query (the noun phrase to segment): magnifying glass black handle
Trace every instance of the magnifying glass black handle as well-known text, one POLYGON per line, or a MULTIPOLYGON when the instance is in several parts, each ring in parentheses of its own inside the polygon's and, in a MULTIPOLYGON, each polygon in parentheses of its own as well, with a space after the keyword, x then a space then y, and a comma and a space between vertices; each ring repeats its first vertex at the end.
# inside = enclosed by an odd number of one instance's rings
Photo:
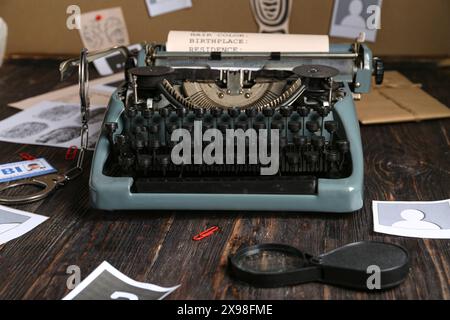
POLYGON ((352 243, 336 249, 330 252, 314 257, 290 246, 279 244, 265 244, 247 247, 240 250, 234 255, 229 257, 229 267, 231 275, 235 278, 255 286, 268 288, 295 285, 310 282, 320 282, 360 290, 371 290, 376 289, 383 290, 395 287, 405 280, 409 272, 409 254, 403 247, 393 244, 369 241, 352 243))

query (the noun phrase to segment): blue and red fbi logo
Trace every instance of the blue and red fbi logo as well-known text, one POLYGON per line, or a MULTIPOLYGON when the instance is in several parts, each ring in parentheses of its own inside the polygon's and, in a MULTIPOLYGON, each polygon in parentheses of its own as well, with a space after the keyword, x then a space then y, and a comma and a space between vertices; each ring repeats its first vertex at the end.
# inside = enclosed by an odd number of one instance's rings
POLYGON ((7 182, 31 177, 53 173, 58 171, 50 165, 44 158, 38 158, 40 159, 29 160, 18 162, 0 165, 0 182, 7 182))

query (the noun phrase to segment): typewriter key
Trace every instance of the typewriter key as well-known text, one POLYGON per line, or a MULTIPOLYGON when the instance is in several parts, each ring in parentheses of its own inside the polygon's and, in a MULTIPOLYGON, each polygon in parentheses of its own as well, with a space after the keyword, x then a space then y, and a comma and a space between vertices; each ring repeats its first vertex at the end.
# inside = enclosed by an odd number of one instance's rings
POLYGON ((340 140, 336 141, 336 144, 341 152, 345 153, 349 151, 349 142, 346 140, 340 140))
POLYGON ((302 106, 298 108, 297 111, 301 117, 306 117, 308 116, 310 112, 310 108, 305 106, 302 106))
POLYGON ((127 140, 126 136, 121 134, 119 134, 115 136, 115 140, 118 145, 121 146, 125 145, 126 144, 126 140, 127 140))
POLYGON ((287 161, 289 165, 290 168, 289 169, 290 171, 294 171, 296 169, 299 163, 299 156, 298 154, 293 152, 289 152, 288 154, 287 152, 287 161), (293 168, 294 170, 292 170, 293 168))
POLYGON ((293 152, 290 152, 287 154, 288 162, 291 165, 297 165, 299 162, 299 158, 298 154, 293 152))
POLYGON ((201 119, 205 113, 207 111, 203 108, 197 108, 194 110, 195 116, 196 114, 197 119, 201 119))
POLYGON ((177 128, 178 130, 178 125, 179 124, 173 122, 169 123, 166 127, 167 132, 170 134, 172 134, 177 128))
POLYGON ((325 128, 330 134, 330 144, 333 144, 334 140, 334 134, 337 132, 338 128, 338 122, 336 121, 326 121, 325 124, 325 128))
POLYGON ((279 145, 280 149, 284 149, 288 144, 287 138, 285 137, 280 137, 279 141, 279 145))
POLYGON ((258 121, 253 124, 253 128, 257 131, 261 130, 266 128, 265 122, 261 121, 258 121))
POLYGON ((151 157, 145 155, 141 155, 138 159, 139 166, 140 166, 145 176, 148 176, 148 171, 152 163, 151 157))
POLYGON ((184 107, 183 107, 176 109, 176 113, 178 117, 183 118, 187 115, 188 111, 188 109, 184 107))
POLYGON ((339 157, 338 152, 337 152, 334 150, 330 150, 326 153, 326 157, 327 161, 333 163, 338 161, 339 159, 339 157))
POLYGON ((283 117, 290 117, 290 116, 292 113, 292 108, 288 106, 284 106, 280 108, 280 112, 283 117))
POLYGON ((121 166, 123 171, 127 173, 130 172, 135 162, 135 157, 133 154, 129 153, 126 153, 119 155, 118 160, 119 165, 121 166))
POLYGON ((224 134, 225 134, 227 129, 231 128, 230 127, 230 124, 227 122, 221 122, 220 124, 219 122, 218 129, 224 134))
POLYGON ((317 109, 317 113, 323 118, 327 116, 330 112, 330 108, 327 106, 319 106, 317 109))
POLYGON ((307 162, 309 166, 309 170, 316 170, 317 163, 319 159, 319 155, 317 152, 313 151, 309 151, 305 152, 305 157, 307 162))
POLYGON ((163 176, 166 176, 167 169, 169 165, 170 161, 169 157, 167 156, 163 156, 159 158, 159 164, 160 164, 162 168, 162 172, 163 176))
POLYGON ((158 133, 159 129, 159 124, 153 124, 148 127, 149 128, 148 132, 149 130, 149 133, 155 134, 158 133))
POLYGON ((191 122, 187 122, 182 125, 183 129, 187 130, 190 133, 192 133, 194 129, 194 124, 191 122))
POLYGON ((301 128, 301 123, 297 121, 291 120, 290 122, 289 120, 288 126, 289 130, 293 133, 297 133, 301 128))
POLYGON ((236 118, 240 113, 240 109, 239 109, 235 107, 231 108, 228 109, 228 113, 232 118, 236 118))
POLYGON ((126 109, 126 114, 129 119, 130 119, 134 118, 137 114, 137 109, 135 107, 131 106, 126 109))
POLYGON ((160 110, 159 108, 159 113, 162 118, 167 118, 169 116, 170 112, 171 111, 167 108, 161 108, 160 110))
POLYGON ((293 138, 293 143, 297 146, 303 146, 307 144, 307 138, 306 136, 302 136, 294 135, 293 138))
POLYGON ((134 129, 134 133, 137 134, 142 133, 143 131, 143 127, 139 126, 136 126, 134 129))
POLYGON ((311 142, 314 147, 318 150, 322 149, 325 144, 325 138, 322 136, 314 136, 312 137, 311 138, 311 142))
POLYGON ((241 129, 245 131, 246 131, 248 127, 248 123, 245 121, 240 121, 236 123, 236 129, 241 129))
POLYGON ((145 147, 145 141, 141 135, 138 135, 140 136, 136 138, 135 143, 135 147, 138 153, 145 147))
POLYGON ((145 108, 142 112, 142 116, 146 119, 150 119, 151 118, 153 114, 153 110, 151 109, 146 108, 146 110, 145 108))
POLYGON ((211 113, 213 117, 218 118, 222 115, 223 111, 223 109, 218 107, 214 107, 211 111, 211 113))
POLYGON ((149 145, 153 150, 155 150, 159 148, 160 147, 160 143, 159 139, 158 139, 154 138, 156 139, 152 139, 149 145))
POLYGON ((306 128, 307 128, 309 132, 313 134, 319 130, 319 123, 316 121, 307 121, 306 124, 306 128))
POLYGON ((283 122, 278 120, 274 120, 271 124, 271 128, 274 129, 282 130, 284 127, 284 126, 283 122))
POLYGON ((263 115, 266 117, 270 117, 274 114, 274 110, 273 109, 269 107, 265 107, 263 110, 263 115))
POLYGON ((337 131, 338 127, 338 122, 336 121, 326 121, 325 124, 325 129, 331 134, 335 133, 337 131))
POLYGON ((213 120, 214 119, 210 118, 205 117, 203 122, 202 123, 202 128, 203 134, 206 130, 214 128, 213 120))
POLYGON ((346 154, 349 152, 349 147, 350 149, 349 142, 346 140, 339 140, 337 141, 336 142, 336 146, 337 144, 339 150, 340 150, 342 155, 340 164, 339 165, 339 169, 343 169, 342 168, 344 164, 346 154))
POLYGON ((252 107, 251 108, 247 108, 245 111, 245 113, 248 117, 252 118, 256 116, 258 113, 257 109, 252 107))

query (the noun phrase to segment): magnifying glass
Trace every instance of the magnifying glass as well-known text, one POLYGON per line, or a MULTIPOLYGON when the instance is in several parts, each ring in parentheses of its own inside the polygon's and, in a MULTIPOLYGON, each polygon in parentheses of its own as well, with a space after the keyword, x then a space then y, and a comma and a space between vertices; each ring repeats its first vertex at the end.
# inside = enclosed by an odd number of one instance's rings
POLYGON ((228 258, 231 275, 235 278, 257 287, 279 287, 300 284, 310 282, 319 282, 361 290, 380 289, 388 289, 396 286, 405 280, 409 272, 409 256, 407 250, 400 246, 381 242, 365 241, 346 245, 324 254, 315 257, 290 246, 281 244, 263 244, 243 248, 228 258))

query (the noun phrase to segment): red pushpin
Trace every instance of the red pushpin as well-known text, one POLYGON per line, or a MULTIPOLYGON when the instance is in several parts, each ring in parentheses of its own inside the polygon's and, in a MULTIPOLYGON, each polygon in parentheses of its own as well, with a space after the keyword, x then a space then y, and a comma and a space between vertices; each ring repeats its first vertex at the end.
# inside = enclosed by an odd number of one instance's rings
POLYGON ((203 231, 192 238, 194 241, 198 241, 210 236, 214 233, 218 231, 220 227, 214 226, 203 231))
POLYGON ((99 14, 100 15, 96 15, 95 20, 98 21, 102 20, 102 16, 99 14))

